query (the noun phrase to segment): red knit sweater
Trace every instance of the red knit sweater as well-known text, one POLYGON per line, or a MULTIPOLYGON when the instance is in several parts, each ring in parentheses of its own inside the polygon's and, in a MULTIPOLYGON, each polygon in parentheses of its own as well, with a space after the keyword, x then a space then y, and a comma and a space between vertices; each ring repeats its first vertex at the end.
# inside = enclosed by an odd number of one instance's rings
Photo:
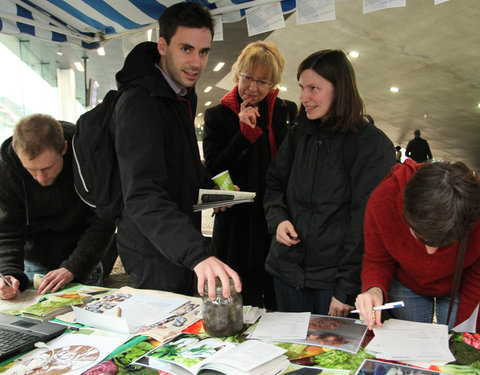
MULTIPOLYGON (((389 286, 394 276, 402 283, 417 293, 429 296, 449 296, 451 289, 458 248, 458 243, 451 246, 439 248, 434 254, 430 255, 426 252, 425 246, 414 237, 403 219, 403 191, 408 181, 421 166, 408 159, 404 164, 397 164, 372 194, 366 208, 364 228, 365 236, 365 249, 362 268, 362 292, 374 286, 380 287, 387 298, 389 286)), ((457 314, 456 324, 460 323, 469 317, 480 300, 480 220, 469 235, 464 265, 462 282, 460 288, 460 301, 457 314)), ((477 320, 477 333, 480 327, 480 320, 477 320)))

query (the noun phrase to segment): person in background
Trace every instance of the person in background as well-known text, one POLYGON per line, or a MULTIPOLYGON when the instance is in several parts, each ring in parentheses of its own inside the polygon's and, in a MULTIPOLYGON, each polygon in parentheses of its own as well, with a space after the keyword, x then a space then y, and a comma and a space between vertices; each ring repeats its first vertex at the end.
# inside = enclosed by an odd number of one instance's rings
POLYGON ((415 129, 414 132, 414 138, 411 140, 409 142, 406 149, 406 156, 412 159, 418 163, 425 162, 432 159, 432 156, 428 142, 424 139, 420 137, 421 133, 419 129, 415 129))
POLYGON ((395 145, 396 153, 395 155, 397 163, 401 163, 402 161, 402 155, 401 146, 397 145, 396 147, 395 145))
POLYGON ((265 270, 264 263, 271 239, 266 223, 262 206, 265 186, 265 177, 267 169, 286 133, 289 122, 294 120, 297 108, 295 103, 278 98, 278 88, 284 68, 284 60, 278 48, 272 43, 259 41, 248 44, 243 50, 232 67, 233 79, 237 85, 221 99, 221 103, 205 111, 205 119, 203 145, 206 167, 214 175, 228 169, 234 183, 242 190, 256 192, 255 201, 251 204, 238 205, 216 215, 213 230, 213 247, 216 255, 237 271, 242 279, 242 296, 245 304, 276 310, 272 279, 265 270))
POLYGON ((222 281, 224 298, 230 295, 229 278, 233 279, 236 291, 241 292, 241 283, 237 273, 217 258, 209 255, 209 241, 201 234, 201 214, 193 211, 193 205, 197 200, 199 187, 213 187, 210 175, 201 162, 194 127, 194 122, 197 100, 195 85, 207 62, 213 36, 213 21, 209 12, 197 3, 181 2, 166 8, 159 18, 160 36, 158 43, 148 42, 140 43, 129 53, 122 68, 116 75, 118 88, 123 91, 115 107, 112 118, 115 124, 115 144, 123 193, 124 207, 118 222, 117 247, 120 258, 135 287, 161 290, 190 295, 197 290, 200 295, 204 294, 204 284, 208 279, 209 297, 216 298, 215 277, 222 281))
POLYGON ((0 278, 0 299, 13 299, 19 290, 24 291, 35 273, 44 274, 39 285, 39 293, 55 292, 70 282, 75 281, 91 285, 100 285, 102 281, 102 268, 100 262, 111 245, 115 229, 115 222, 98 219, 88 206, 82 202, 75 191, 73 181, 71 142, 75 126, 65 122, 61 123, 49 115, 41 114, 34 114, 23 118, 15 125, 13 136, 4 141, 0 150, 0 256, 0 271, 13 286, 10 287, 0 278))
POLYGON ((266 270, 273 275, 278 307, 280 311, 309 311, 316 314, 339 316, 347 316, 353 308, 355 298, 360 291, 360 274, 363 249, 363 216, 367 200, 371 192, 395 164, 395 151, 392 143, 384 133, 374 126, 369 117, 365 115, 363 102, 358 91, 353 67, 344 53, 338 50, 324 50, 313 53, 300 63, 297 74, 300 91, 301 109, 294 128, 286 137, 268 171, 264 204, 269 230, 276 234, 266 260, 266 270))
MULTIPOLYGON (((386 301, 404 301, 406 307, 390 310, 393 318, 421 322, 432 323, 435 309, 438 324, 446 324, 459 241, 468 235, 467 245, 459 294, 452 311, 451 328, 467 319, 480 301, 480 181, 473 171, 463 163, 437 162, 426 164, 417 164, 407 159, 403 164, 398 164, 372 194, 367 206, 365 217, 365 249, 362 272, 362 293, 357 298, 355 304, 370 329, 376 324, 381 326, 381 311, 372 312, 373 307, 381 305, 386 301)), ((480 327, 477 319, 477 333, 480 327)))

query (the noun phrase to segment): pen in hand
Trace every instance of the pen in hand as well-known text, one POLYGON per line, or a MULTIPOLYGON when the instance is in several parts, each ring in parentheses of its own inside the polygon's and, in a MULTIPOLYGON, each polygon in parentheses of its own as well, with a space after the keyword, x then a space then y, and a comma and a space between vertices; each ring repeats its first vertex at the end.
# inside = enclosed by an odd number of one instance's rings
MULTIPOLYGON (((373 307, 373 311, 375 311, 391 309, 402 307, 404 307, 404 302, 402 301, 396 301, 398 302, 393 302, 378 306, 373 307)), ((353 310, 349 313, 360 313, 360 310, 356 309, 357 310, 353 310)))
MULTIPOLYGON (((1 273, 0 274, 0 278, 5 282, 8 287, 13 288, 13 286, 7 278, 1 273)), ((20 291, 19 293, 18 289, 15 289, 15 291, 18 297, 20 295, 20 291)))

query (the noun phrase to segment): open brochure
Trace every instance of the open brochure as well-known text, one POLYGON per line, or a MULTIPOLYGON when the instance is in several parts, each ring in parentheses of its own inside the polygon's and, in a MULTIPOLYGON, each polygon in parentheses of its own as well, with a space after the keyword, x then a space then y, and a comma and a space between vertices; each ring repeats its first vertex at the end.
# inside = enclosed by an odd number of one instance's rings
POLYGON ((197 375, 203 370, 211 370, 230 375, 263 375, 276 374, 289 366, 289 361, 284 354, 286 350, 269 343, 256 340, 250 340, 237 344, 210 337, 203 338, 190 334, 183 334, 172 341, 156 348, 134 361, 131 365, 140 365, 178 375, 197 375))
POLYGON ((193 210, 195 211, 232 205, 243 203, 253 202, 256 195, 256 192, 232 191, 213 189, 199 189, 198 203, 193 206, 193 210))
POLYGON ((36 303, 19 311, 22 315, 46 321, 55 318, 56 316, 72 310, 72 306, 79 305, 90 302, 92 299, 92 295, 88 294, 80 293, 77 291, 65 291, 65 292, 54 294, 50 294, 46 295, 36 303))

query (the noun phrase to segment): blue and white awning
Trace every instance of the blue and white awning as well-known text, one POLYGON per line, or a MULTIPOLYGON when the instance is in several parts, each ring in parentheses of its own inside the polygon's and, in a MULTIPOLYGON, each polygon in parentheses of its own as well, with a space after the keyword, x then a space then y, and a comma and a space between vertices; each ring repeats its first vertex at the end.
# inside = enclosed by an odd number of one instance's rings
MULTIPOLYGON (((69 42, 77 44, 87 49, 96 49, 104 42, 110 39, 149 29, 156 26, 158 18, 165 8, 182 0, 0 0, 0 33, 13 35, 24 34, 55 42, 69 42)), ((212 15, 222 14, 223 22, 236 22, 244 17, 246 9, 279 1, 280 0, 193 0, 211 9, 212 15)), ((281 4, 283 13, 290 12, 295 9, 295 0, 282 0, 281 4)))

